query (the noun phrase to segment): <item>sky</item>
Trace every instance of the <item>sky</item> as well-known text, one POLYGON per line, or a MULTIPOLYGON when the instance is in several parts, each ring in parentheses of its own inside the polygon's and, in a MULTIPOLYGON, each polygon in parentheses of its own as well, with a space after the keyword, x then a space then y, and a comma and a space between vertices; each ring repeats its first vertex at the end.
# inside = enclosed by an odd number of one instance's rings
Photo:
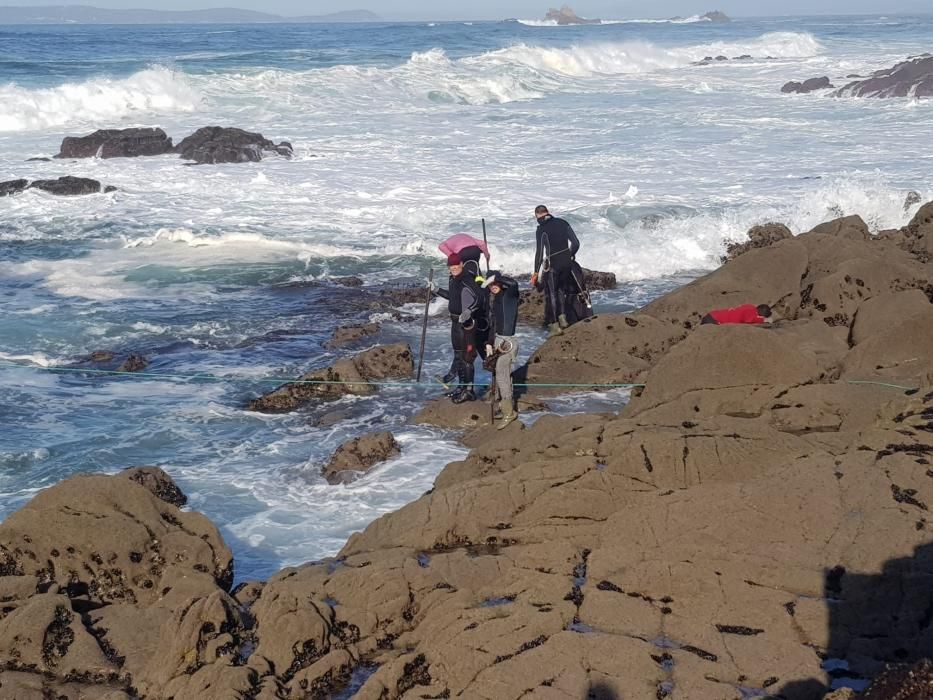
MULTIPOLYGON (((87 5, 104 8, 138 8, 176 10, 236 7, 293 16, 320 14, 350 9, 368 9, 387 19, 469 19, 542 18, 549 6, 559 6, 563 0, 206 0, 0 0, 0 6, 87 5)), ((718 9, 734 16, 766 16, 804 14, 831 14, 931 12, 933 4, 928 0, 609 0, 566 0, 580 16, 606 18, 661 18, 676 15, 688 16, 718 9)))

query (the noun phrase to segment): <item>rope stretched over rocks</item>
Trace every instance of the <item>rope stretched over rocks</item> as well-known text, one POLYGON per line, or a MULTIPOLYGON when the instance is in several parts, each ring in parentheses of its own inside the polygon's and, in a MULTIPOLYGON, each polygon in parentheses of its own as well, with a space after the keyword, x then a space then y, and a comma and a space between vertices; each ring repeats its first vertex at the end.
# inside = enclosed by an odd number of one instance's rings
MULTIPOLYGON (((252 378, 220 376, 208 373, 191 373, 131 372, 127 371, 94 369, 74 367, 45 367, 13 362, 0 362, 0 369, 10 369, 17 368, 56 373, 88 374, 102 376, 125 376, 137 379, 157 379, 251 383, 264 383, 308 385, 334 385, 404 387, 413 388, 419 387, 436 389, 439 384, 433 383, 420 384, 409 381, 378 381, 310 380, 267 377, 252 378)), ((645 384, 621 383, 512 383, 515 387, 574 388, 643 388, 645 384)), ((487 387, 491 384, 475 383, 474 386, 487 387)), ((458 386, 452 383, 447 386, 458 386)))
MULTIPOLYGON (((0 362, 0 369, 27 369, 55 373, 88 374, 102 376, 125 376, 137 379, 156 379, 250 383, 263 383, 309 385, 347 385, 422 388, 436 389, 438 385, 434 383, 421 384, 409 381, 377 381, 309 380, 267 377, 252 378, 220 376, 208 373, 180 373, 136 372, 69 367, 44 367, 14 362, 0 362)), ((513 383, 514 387, 569 388, 602 388, 606 389, 627 388, 645 388, 646 384, 634 383, 513 383)), ((906 391, 918 391, 918 388, 883 382, 863 380, 845 380, 848 385, 870 385, 906 391)), ((474 386, 489 387, 489 383, 475 383, 474 386)), ((459 386, 456 382, 446 386, 459 386)))

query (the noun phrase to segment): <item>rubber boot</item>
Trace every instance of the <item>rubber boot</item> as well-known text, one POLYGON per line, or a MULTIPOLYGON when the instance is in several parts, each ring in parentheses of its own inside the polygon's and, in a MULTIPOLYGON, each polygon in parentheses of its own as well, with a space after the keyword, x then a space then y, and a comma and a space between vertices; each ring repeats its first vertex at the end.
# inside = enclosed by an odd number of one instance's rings
POLYGON ((506 411, 504 411, 501 418, 496 422, 495 426, 497 430, 502 430, 517 419, 518 415, 517 411, 510 407, 508 407, 506 411))
POLYGON ((558 323, 549 324, 548 331, 549 329, 548 338, 550 338, 558 336, 563 335, 563 330, 558 323))
POLYGON ((452 397, 452 403, 458 404, 470 401, 476 401, 476 396, 471 385, 467 387, 463 387, 457 394, 452 397))
POLYGON ((558 319, 558 324, 561 329, 565 329, 569 327, 569 323, 567 319, 565 314, 559 314, 558 319))

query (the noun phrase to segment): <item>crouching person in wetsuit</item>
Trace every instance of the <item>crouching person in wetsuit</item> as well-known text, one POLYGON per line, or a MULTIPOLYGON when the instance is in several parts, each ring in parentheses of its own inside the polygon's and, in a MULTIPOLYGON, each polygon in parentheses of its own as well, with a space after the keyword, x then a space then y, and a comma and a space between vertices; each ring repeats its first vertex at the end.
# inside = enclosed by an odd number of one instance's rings
POLYGON ((473 275, 465 271, 463 261, 457 253, 448 256, 447 261, 450 276, 447 290, 437 289, 435 293, 448 300, 448 309, 451 319, 451 339, 454 355, 449 373, 437 379, 446 385, 458 380, 458 387, 449 395, 454 403, 476 400, 473 386, 475 371, 474 364, 477 356, 476 339, 477 322, 486 320, 480 318, 481 304, 483 292, 473 275))
POLYGON ((500 416, 495 426, 499 430, 503 429, 518 418, 513 398, 512 367, 517 357, 518 345, 515 337, 520 294, 517 281, 495 272, 488 275, 483 285, 490 293, 487 313, 489 332, 484 367, 495 374, 500 416))
POLYGON ((559 335, 571 324, 568 319, 567 296, 581 291, 573 273, 573 264, 580 245, 578 238, 569 223, 562 219, 552 216, 545 205, 540 205, 535 208, 535 216, 538 223, 536 231, 536 247, 534 269, 531 280, 533 285, 543 284, 546 302, 545 321, 549 326, 550 336, 559 335))

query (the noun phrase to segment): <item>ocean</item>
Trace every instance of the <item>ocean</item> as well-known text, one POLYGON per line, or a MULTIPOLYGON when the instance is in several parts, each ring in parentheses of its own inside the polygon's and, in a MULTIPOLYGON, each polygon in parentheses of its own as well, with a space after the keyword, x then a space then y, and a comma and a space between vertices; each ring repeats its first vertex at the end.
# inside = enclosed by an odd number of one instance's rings
MULTIPOLYGON (((292 377, 351 352, 322 348, 338 324, 390 319, 355 304, 353 291, 313 283, 353 274, 369 285, 422 282, 431 267, 443 274, 437 243, 456 231, 479 235, 485 218, 495 267, 528 275, 533 261, 533 207, 542 202, 572 223, 582 240, 581 264, 618 275, 619 289, 595 295, 596 311, 630 310, 716 266, 726 240, 741 239, 751 225, 779 220, 799 232, 837 216, 859 213, 873 229, 902 226, 916 210, 903 208, 908 190, 933 200, 933 156, 927 151, 933 102, 781 94, 784 82, 826 75, 836 84, 930 49, 933 15, 739 19, 731 23, 634 21, 559 28, 535 20, 351 25, 0 26, 0 180, 87 176, 119 188, 113 193, 65 199, 32 190, 0 201, 0 519, 67 475, 155 464, 171 472, 197 508, 217 523, 237 557, 237 579, 260 578, 286 566, 335 554, 350 533, 427 491, 440 468, 466 454, 451 432, 406 423, 436 386, 386 388, 375 397, 347 398, 325 408, 274 416, 249 413, 244 406, 276 377, 292 377), (186 167, 177 157, 28 161, 56 154, 62 138, 105 128, 160 126, 176 141, 206 125, 236 126, 294 144, 296 157, 243 164, 186 167), (319 472, 338 444, 364 431, 393 429, 403 454, 349 485, 329 486, 319 472), (96 350, 142 353, 160 375, 211 375, 219 380, 143 379, 50 373, 96 350), (340 411, 344 421, 320 420, 327 411, 340 411), (698 66, 705 57, 731 59, 698 66)), ((566 397, 554 405, 561 413, 620 406, 624 391, 566 397)), ((447 333, 440 321, 428 332, 427 376, 447 366, 447 333)), ((421 326, 415 318, 386 324, 379 342, 408 341, 416 348, 421 326)), ((539 329, 522 332, 523 358, 543 339, 539 329)))

